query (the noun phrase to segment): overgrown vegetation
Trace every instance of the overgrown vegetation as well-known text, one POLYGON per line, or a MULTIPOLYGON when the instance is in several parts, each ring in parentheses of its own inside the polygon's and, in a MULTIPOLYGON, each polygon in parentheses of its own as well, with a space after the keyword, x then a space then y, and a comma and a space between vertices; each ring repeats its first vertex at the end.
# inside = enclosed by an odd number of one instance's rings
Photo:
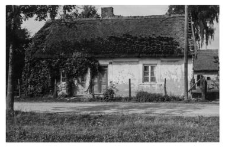
MULTIPOLYGON (((215 31, 214 24, 216 21, 218 24, 219 20, 219 5, 189 5, 188 8, 188 12, 191 17, 193 22, 193 28, 195 39, 198 43, 200 48, 204 43, 207 46, 211 39, 212 40, 213 40, 215 31)), ((167 13, 168 14, 184 14, 185 12, 185 5, 170 5, 168 10, 167 13)))
POLYGON ((115 89, 111 88, 109 88, 101 95, 93 95, 93 97, 92 98, 78 97, 70 97, 64 98, 66 97, 60 98, 54 98, 50 95, 47 95, 43 97, 36 97, 32 98, 28 97, 23 99, 14 99, 17 101, 39 101, 52 102, 50 101, 57 102, 176 102, 185 100, 182 97, 178 96, 172 96, 164 95, 156 93, 150 93, 143 91, 141 91, 137 92, 136 96, 128 97, 115 96, 116 92, 115 89))
MULTIPOLYGON (((34 59, 32 56, 28 55, 26 57, 25 67, 23 73, 23 89, 24 93, 28 93, 26 94, 31 97, 36 96, 43 96, 47 94, 51 94, 54 89, 54 84, 55 80, 58 81, 60 80, 60 71, 64 70, 67 78, 67 82, 70 88, 74 85, 73 80, 84 76, 87 72, 88 68, 90 68, 92 77, 90 78, 94 78, 101 70, 100 66, 97 60, 84 54, 79 52, 75 52, 74 54, 69 57, 62 56, 61 58, 51 59, 48 58, 44 59, 34 59)), ((27 50, 27 54, 31 54, 29 50, 27 50)), ((68 90, 71 91, 73 90, 68 90)))
POLYGON ((7 120, 6 133, 6 141, 9 142, 219 142, 219 117, 179 117, 153 116, 127 115, 81 115, 65 113, 61 114, 55 113, 50 114, 25 112, 16 112, 13 120, 7 120))
POLYGON ((176 96, 171 96, 155 93, 150 93, 143 91, 141 91, 137 93, 136 96, 135 98, 134 96, 134 101, 139 102, 157 102, 172 101, 182 101, 183 99, 182 97, 176 96))
POLYGON ((107 89, 103 94, 104 101, 113 101, 114 100, 114 96, 115 94, 114 90, 110 88, 111 89, 107 89))

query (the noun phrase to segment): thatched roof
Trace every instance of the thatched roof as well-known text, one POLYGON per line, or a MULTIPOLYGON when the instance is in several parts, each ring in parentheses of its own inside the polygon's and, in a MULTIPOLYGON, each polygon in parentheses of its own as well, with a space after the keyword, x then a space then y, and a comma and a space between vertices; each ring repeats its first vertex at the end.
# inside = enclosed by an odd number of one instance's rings
POLYGON ((197 59, 194 60, 194 72, 217 72, 219 70, 218 63, 215 62, 215 57, 218 57, 218 50, 212 50, 206 49, 208 50, 199 50, 197 54, 197 59))
POLYGON ((165 15, 160 15, 158 16, 134 17, 122 17, 103 19, 79 19, 71 21, 66 21, 58 20, 47 22, 33 38, 32 50, 36 56, 41 57, 64 54, 72 54, 72 52, 79 51, 84 52, 92 56, 99 57, 160 57, 183 56, 184 40, 184 16, 182 15, 169 16, 165 15))

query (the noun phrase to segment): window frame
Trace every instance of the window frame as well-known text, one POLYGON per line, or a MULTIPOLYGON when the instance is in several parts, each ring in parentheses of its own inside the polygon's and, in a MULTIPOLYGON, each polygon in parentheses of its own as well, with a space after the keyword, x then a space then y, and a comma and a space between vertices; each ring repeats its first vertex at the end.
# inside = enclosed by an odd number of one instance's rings
POLYGON ((142 83, 157 83, 156 72, 157 65, 155 64, 143 64, 142 73, 142 83), (144 71, 144 70, 147 65, 148 69, 148 81, 144 81, 146 80, 143 78, 147 77, 147 75, 146 77, 144 73, 147 71, 144 71), (153 72, 154 72, 154 76, 152 76, 152 71, 152 67, 154 67, 154 71, 153 72), (155 81, 152 81, 151 78, 154 77, 155 79, 155 81))

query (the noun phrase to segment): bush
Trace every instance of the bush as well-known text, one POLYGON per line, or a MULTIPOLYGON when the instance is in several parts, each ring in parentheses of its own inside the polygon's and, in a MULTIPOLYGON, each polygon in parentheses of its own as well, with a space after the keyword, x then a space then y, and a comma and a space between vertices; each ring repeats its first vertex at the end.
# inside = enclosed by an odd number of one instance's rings
POLYGON ((141 91, 137 93, 136 96, 137 97, 133 97, 133 101, 140 102, 157 102, 172 101, 181 101, 182 99, 180 97, 176 96, 169 96, 167 95, 165 96, 161 94, 155 93, 150 93, 143 91, 141 91))
POLYGON ((113 101, 114 99, 114 97, 115 93, 113 89, 110 88, 106 90, 103 94, 103 100, 106 101, 113 101))
POLYGON ((137 93, 133 100, 137 102, 150 102, 157 101, 161 101, 161 98, 164 97, 160 94, 150 93, 147 92, 141 91, 137 93))

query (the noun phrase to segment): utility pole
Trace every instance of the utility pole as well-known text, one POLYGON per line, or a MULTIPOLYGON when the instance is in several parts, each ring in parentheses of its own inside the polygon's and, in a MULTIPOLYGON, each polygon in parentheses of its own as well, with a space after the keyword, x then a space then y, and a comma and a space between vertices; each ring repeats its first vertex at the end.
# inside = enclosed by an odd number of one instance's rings
POLYGON ((185 28, 184 33, 185 42, 184 51, 184 92, 185 100, 189 99, 188 98, 188 7, 189 6, 185 5, 185 25, 184 30, 185 28))

